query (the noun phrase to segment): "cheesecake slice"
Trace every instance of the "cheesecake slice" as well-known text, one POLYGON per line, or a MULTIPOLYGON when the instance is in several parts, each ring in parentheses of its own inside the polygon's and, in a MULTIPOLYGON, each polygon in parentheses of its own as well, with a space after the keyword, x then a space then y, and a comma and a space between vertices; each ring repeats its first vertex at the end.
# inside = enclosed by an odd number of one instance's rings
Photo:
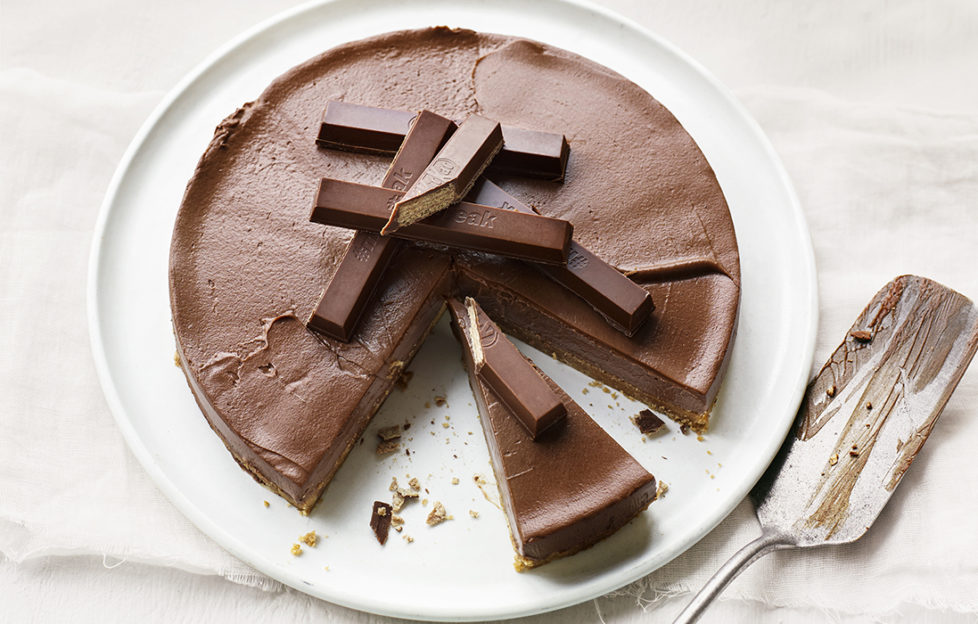
MULTIPOLYGON (((476 400, 516 554, 515 567, 520 570, 541 565, 558 558, 573 554, 592 545, 615 532, 648 507, 656 495, 656 479, 597 424, 544 373, 539 374, 561 399, 566 409, 566 418, 544 431, 535 442, 515 414, 508 409, 476 373, 470 336, 470 314, 465 304, 456 298, 447 303, 453 320, 452 328, 463 349, 463 359, 476 400)), ((475 311, 479 327, 495 325, 473 299, 467 302, 475 311)))

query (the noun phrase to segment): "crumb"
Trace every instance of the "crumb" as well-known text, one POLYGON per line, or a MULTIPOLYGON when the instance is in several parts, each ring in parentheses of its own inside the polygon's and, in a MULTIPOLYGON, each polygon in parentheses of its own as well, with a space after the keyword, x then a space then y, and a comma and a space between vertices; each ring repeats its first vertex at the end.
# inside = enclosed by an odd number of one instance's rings
POLYGON ((644 436, 651 436, 656 434, 663 430, 665 424, 664 421, 651 411, 652 410, 644 409, 630 419, 644 436))
POLYGON ((408 456, 410 456, 410 450, 406 448, 405 449, 405 454, 408 456))
POLYGON ((392 502, 392 507, 393 511, 400 511, 403 506, 405 501, 404 497, 399 490, 398 490, 393 493, 392 502))
POLYGON ((407 543, 412 543, 414 542, 414 538, 408 535, 404 535, 403 538, 407 543))
POLYGON ((830 465, 833 466, 837 464, 838 460, 838 454, 833 454, 828 460, 830 465))
POLYGON ((270 505, 269 501, 265 500, 263 502, 264 507, 266 508, 270 507, 270 505))
POLYGON ((436 406, 442 407, 447 405, 447 397, 440 395, 436 395, 433 399, 436 406))
POLYGON ((852 457, 858 457, 860 453, 859 452, 859 451, 854 449, 849 451, 849 455, 852 457))
POLYGON ((292 545, 290 550, 291 554, 296 557, 301 556, 303 553, 301 546, 297 543, 292 545))
POLYGON ((397 379, 395 383, 399 390, 404 391, 407 389, 409 383, 413 377, 414 373, 410 371, 403 371, 397 379))
POLYGON ((826 394, 830 397, 834 397, 837 391, 837 389, 835 385, 833 385, 826 389, 826 394))
POLYGON ((450 425, 450 423, 446 422, 442 422, 442 427, 448 429, 450 425))
POLYGON ((395 425, 387 427, 378 430, 377 435, 382 441, 389 441, 397 439, 401 437, 400 425, 395 425))
POLYGON ((611 392, 611 398, 613 399, 617 399, 619 395, 615 392, 611 392))
POLYGON ((585 395, 589 393, 589 390, 587 388, 583 388, 582 390, 582 394, 586 394, 585 395))
POLYGON ((324 570, 326 571, 330 571, 330 570, 329 566, 324 566, 324 570))
POLYGON ((403 526, 396 526, 394 528, 396 532, 401 533, 403 530, 403 526))
POLYGON ((402 425, 402 429, 405 431, 406 431, 411 428, 411 424, 410 422, 406 422, 402 425))
POLYGON ((458 477, 453 477, 451 481, 452 484, 455 485, 459 484, 459 480, 458 477))
POLYGON ((697 438, 697 441, 701 442, 705 441, 705 438, 701 435, 698 434, 696 440, 697 438))
POLYGON ((592 387, 600 387, 602 386, 601 382, 600 382, 596 380, 592 380, 588 385, 592 387))
POLYGON ((430 409, 431 405, 431 403, 429 402, 425 402, 424 406, 426 409, 430 409))
POLYGON ((428 503, 428 499, 426 498, 425 498, 421 500, 421 504, 426 507, 428 503))
POLYGON ((382 546, 386 543, 392 522, 392 506, 382 501, 374 501, 369 525, 374 532, 378 541, 382 546))
POLYGON ((318 543, 319 539, 314 530, 299 537, 299 541, 305 544, 310 547, 316 547, 318 543))
POLYGON ((867 410, 872 410, 873 407, 871 402, 867 402, 865 406, 867 410))
POLYGON ((432 510, 426 520, 426 524, 433 526, 437 525, 449 519, 445 508, 441 502, 435 502, 432 510))
POLYGON ((404 523, 403 517, 392 513, 391 520, 391 524, 396 528, 401 527, 404 523))
POLYGON ((856 340, 864 343, 872 341, 872 336, 871 332, 864 330, 857 330, 850 332, 850 335, 856 340))
POLYGON ((408 483, 409 485, 412 489, 417 491, 421 489, 420 483, 416 477, 412 477, 409 481, 408 483))
POLYGON ((396 491, 398 488, 398 483, 396 477, 392 477, 392 481, 390 485, 389 486, 388 490, 392 492, 396 491))
POLYGON ((657 484, 656 495, 656 499, 660 498, 668 492, 669 488, 668 484, 666 482, 659 480, 657 484))
POLYGON ((680 432, 684 435, 688 434, 689 430, 689 425, 685 423, 684 423, 680 425, 680 432))
POLYGON ((177 368, 182 368, 182 362, 178 351, 175 350, 173 358, 174 364, 177 368))
POLYGON ((865 422, 865 427, 868 428, 872 427, 871 426, 871 423, 867 422, 866 424, 865 422))
POLYGON ((611 391, 608 387, 604 386, 606 387, 602 387, 602 391, 607 394, 610 394, 611 392, 611 391))
POLYGON ((478 474, 475 474, 473 478, 476 483, 480 485, 485 485, 487 482, 483 476, 478 474))
POLYGON ((479 518, 479 512, 474 510, 469 509, 469 514, 471 517, 476 519, 479 518))
POLYGON ((381 456, 388 455, 400 449, 400 443, 396 440, 388 440, 386 441, 381 441, 376 448, 376 455, 381 456))

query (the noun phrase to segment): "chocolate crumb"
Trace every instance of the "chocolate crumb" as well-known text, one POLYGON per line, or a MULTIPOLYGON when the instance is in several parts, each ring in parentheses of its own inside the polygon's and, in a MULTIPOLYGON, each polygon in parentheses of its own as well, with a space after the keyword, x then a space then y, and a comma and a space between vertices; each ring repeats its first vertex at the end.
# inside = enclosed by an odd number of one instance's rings
POLYGON ((684 423, 680 425, 680 432, 684 435, 688 434, 690 428, 688 424, 684 423))
POLYGON ((394 426, 385 427, 377 431, 377 436, 384 441, 388 441, 398 439, 401 437, 400 425, 392 425, 394 426))
POLYGON ((834 397, 835 396, 837 391, 837 386, 833 385, 826 390, 826 394, 830 397, 834 397))
POLYGON ((438 525, 448 519, 447 513, 445 508, 441 502, 435 502, 432 510, 426 519, 426 523, 430 526, 438 525))
POLYGON ((873 407, 871 402, 867 402, 866 404, 866 408, 867 410, 871 410, 873 407))
POLYGON ((856 340, 860 342, 869 342, 872 340, 872 336, 871 332, 864 330, 857 330, 850 332, 850 335, 856 340))
POLYGON ((860 453, 859 452, 858 450, 851 450, 850 449, 849 454, 851 457, 858 457, 860 453))
POLYGON ((632 421, 643 435, 650 436, 660 432, 664 426, 665 422, 650 410, 644 409, 631 418, 632 421))
POLYGON ((299 541, 305 544, 310 547, 316 547, 318 543, 318 537, 315 531, 311 531, 299 537, 299 541))
POLYGON ((399 390, 404 391, 407 389, 409 383, 413 377, 414 373, 410 371, 403 371, 395 383, 399 390))
POLYGON ((406 422, 402 425, 402 429, 405 431, 406 431, 411 428, 411 424, 410 422, 406 422))
POLYGON ((301 556, 303 553, 301 546, 297 543, 292 545, 290 550, 291 554, 296 557, 301 556))
POLYGON ((370 521, 370 527, 373 530, 378 541, 381 545, 385 544, 388 538, 389 531, 392 521, 392 506, 382 501, 374 501, 372 509, 372 513, 370 521))
POLYGON ((441 407, 447 405, 447 397, 440 395, 436 395, 433 399, 436 406, 441 407))
POLYGON ((387 441, 381 441, 377 446, 376 451, 376 455, 381 456, 387 455, 400 449, 400 443, 396 440, 389 440, 387 441))

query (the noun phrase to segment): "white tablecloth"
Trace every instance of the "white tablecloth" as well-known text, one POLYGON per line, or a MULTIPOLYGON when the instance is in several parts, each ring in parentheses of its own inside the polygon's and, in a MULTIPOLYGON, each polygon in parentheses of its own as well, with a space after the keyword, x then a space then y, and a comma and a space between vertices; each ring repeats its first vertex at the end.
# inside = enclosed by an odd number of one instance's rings
MULTIPOLYGON (((251 25, 297 3, 291 0, 137 3, 114 0, 79 0, 55 5, 28 0, 3 0, 0 11, 0 445, 0 621, 252 621, 269 618, 293 621, 364 622, 388 621, 321 602, 256 575, 204 537, 163 498, 127 449, 102 398, 89 353, 85 307, 86 266, 94 221, 109 179, 135 131, 171 87, 216 47, 251 25)), ((815 368, 825 359, 871 295, 890 278, 909 271, 936 279, 975 299, 978 294, 978 6, 969 0, 936 3, 828 0, 819 3, 614 0, 607 4, 680 46, 735 91, 771 138, 793 178, 810 225, 819 269, 821 315, 815 368)), ((802 553, 777 553, 758 563, 730 586, 706 621, 974 622, 978 613, 978 499, 971 491, 978 480, 974 451, 978 442, 978 364, 966 374, 925 448, 871 532, 857 544, 802 553)), ((619 593, 530 621, 668 621, 721 562, 759 532, 749 504, 743 503, 716 530, 676 561, 619 593)))

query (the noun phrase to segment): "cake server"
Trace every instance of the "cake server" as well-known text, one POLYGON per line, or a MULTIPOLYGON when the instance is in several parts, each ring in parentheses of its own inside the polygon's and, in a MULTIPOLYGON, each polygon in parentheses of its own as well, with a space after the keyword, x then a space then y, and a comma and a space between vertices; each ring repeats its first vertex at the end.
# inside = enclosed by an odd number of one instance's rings
POLYGON ((792 430, 772 464, 750 493, 762 530, 761 536, 737 552, 711 579, 675 621, 680 624, 696 621, 709 604, 740 572, 763 555, 776 550, 848 543, 860 538, 874 522, 931 432, 942 410, 978 348, 978 310, 968 298, 933 281, 915 276, 899 276, 880 290, 864 310, 831 357, 808 386, 792 430))

